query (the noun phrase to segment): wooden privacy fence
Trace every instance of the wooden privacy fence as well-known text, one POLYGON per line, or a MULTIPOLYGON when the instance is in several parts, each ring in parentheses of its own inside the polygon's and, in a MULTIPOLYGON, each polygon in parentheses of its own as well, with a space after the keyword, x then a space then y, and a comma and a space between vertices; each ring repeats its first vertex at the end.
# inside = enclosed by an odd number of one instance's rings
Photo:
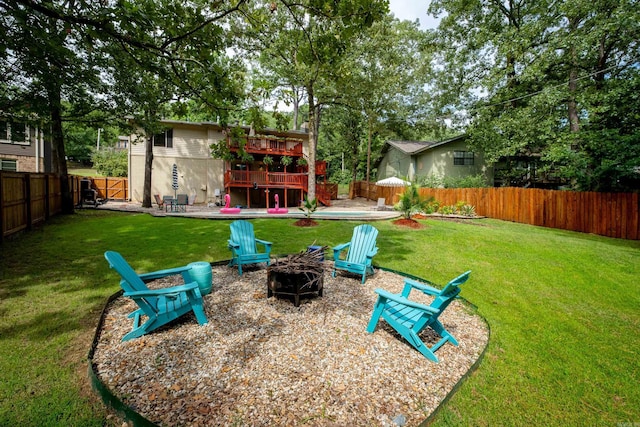
MULTIPOLYGON (((6 237, 24 230, 30 229, 34 226, 61 212, 62 208, 62 198, 60 177, 55 174, 11 172, 0 172, 0 223, 1 227, 0 242, 6 237)), ((128 200, 127 178, 89 178, 91 182, 91 187, 97 191, 98 198, 116 200, 128 200)), ((75 176, 69 176, 69 183, 75 205, 81 201, 81 188, 80 181, 86 178, 75 176)))
POLYGON ((105 200, 129 200, 128 193, 128 178, 98 177, 83 177, 72 175, 70 177, 70 182, 71 190, 74 195, 74 203, 78 204, 80 200, 81 194, 80 190, 81 186, 80 182, 84 180, 91 180, 91 188, 97 191, 97 198, 105 200))
POLYGON ((534 189, 507 187, 495 188, 451 189, 437 189, 423 188, 419 190, 422 196, 432 196, 440 203, 446 205, 455 205, 459 200, 474 206, 478 215, 532 225, 596 234, 611 237, 636 240, 640 239, 639 208, 638 193, 612 193, 580 192, 534 189))
POLYGON ((61 192, 60 180, 58 176, 53 174, 33 173, 0 172, 0 222, 3 230, 0 236, 0 242, 7 236, 32 227, 37 224, 42 222, 61 211, 61 192))
MULTIPOLYGON (((474 206, 478 215, 504 220, 533 225, 596 234, 611 237, 636 240, 640 240, 640 202, 638 193, 608 193, 563 191, 507 187, 497 188, 468 188, 446 189, 420 188, 420 194, 424 197, 432 196, 442 205, 456 205, 459 201, 474 206)), ((378 187, 375 192, 376 197, 367 197, 373 200, 379 197, 385 197, 386 203, 390 205, 398 202, 400 194, 405 190, 401 187, 378 187)), ((355 191, 353 197, 366 196, 355 191)), ((367 188, 365 186, 351 186, 356 189, 367 188)))

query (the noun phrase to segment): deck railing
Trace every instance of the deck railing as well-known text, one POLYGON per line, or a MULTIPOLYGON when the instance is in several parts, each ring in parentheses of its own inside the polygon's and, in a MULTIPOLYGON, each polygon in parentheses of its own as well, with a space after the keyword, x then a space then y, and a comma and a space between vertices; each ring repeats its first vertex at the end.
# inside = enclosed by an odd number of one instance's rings
MULTIPOLYGON (((303 153, 303 146, 302 141, 298 140, 266 137, 248 137, 244 138, 241 138, 241 142, 244 142, 244 150, 249 153, 257 154, 284 155, 288 155, 294 157, 300 157, 303 153)), ((229 139, 228 141, 229 147, 232 151, 239 149, 240 143, 229 139)))
POLYGON ((295 189, 301 189, 305 188, 307 178, 306 174, 289 173, 279 172, 253 171, 230 170, 225 173, 224 186, 241 187, 261 186, 284 187, 295 189))

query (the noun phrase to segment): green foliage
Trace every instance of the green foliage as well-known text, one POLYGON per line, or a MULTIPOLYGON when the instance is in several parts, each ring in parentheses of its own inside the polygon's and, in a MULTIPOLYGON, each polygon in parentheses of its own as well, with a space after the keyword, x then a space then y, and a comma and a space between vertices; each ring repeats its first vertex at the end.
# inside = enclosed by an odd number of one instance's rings
POLYGON ((220 159, 226 161, 233 161, 236 157, 234 153, 230 150, 229 146, 226 141, 218 141, 220 142, 210 144, 210 150, 212 157, 216 159, 220 159))
POLYGON ((293 163, 293 158, 289 156, 283 156, 280 158, 280 162, 284 167, 288 166, 293 163))
POLYGON ((416 183, 421 187, 428 188, 444 188, 444 179, 440 176, 433 174, 425 176, 418 175, 415 179, 416 183))
POLYGON ((300 166, 304 166, 308 165, 308 164, 307 160, 303 157, 299 157, 296 162, 297 165, 300 166))
POLYGON ((330 177, 329 181, 334 184, 349 184, 352 180, 352 176, 350 172, 346 170, 344 171, 338 170, 337 172, 333 172, 330 177))
POLYGON ((104 149, 99 151, 94 152, 92 156, 93 165, 97 172, 104 176, 111 177, 128 177, 128 154, 127 150, 120 150, 104 149))
POLYGON ((306 219, 311 219, 311 215, 316 211, 318 206, 317 204, 317 200, 318 199, 314 198, 310 200, 306 197, 305 197, 303 205, 297 208, 304 213, 306 219))
POLYGON ((420 195, 418 186, 414 183, 411 185, 406 187, 405 191, 400 195, 398 203, 394 207, 395 210, 401 211, 404 218, 409 219, 415 213, 424 212, 429 203, 433 201, 433 197, 431 197, 424 199, 420 195))
POLYGON ((473 217, 477 216, 475 208, 473 205, 465 204, 463 204, 459 209, 458 211, 460 215, 468 217, 473 217))
POLYGON ((443 182, 444 188, 483 188, 489 186, 487 182, 486 177, 481 174, 474 175, 459 177, 444 177, 443 182))
POLYGON ((454 205, 444 205, 446 206, 441 206, 438 212, 443 215, 451 215, 456 214, 456 206, 454 205))
POLYGON ((268 166, 272 165, 274 161, 273 157, 272 157, 269 155, 265 155, 263 159, 263 163, 268 166))
MULTIPOLYGON (((449 118, 468 124, 469 143, 492 163, 502 158, 535 160, 538 166, 537 177, 585 191, 632 191, 638 188, 640 177, 635 170, 640 164, 640 112, 639 108, 640 70, 637 66, 639 9, 633 0, 587 2, 580 0, 562 1, 513 2, 493 5, 481 1, 433 0, 428 8, 431 14, 444 16, 433 40, 433 48, 441 65, 433 81, 439 96, 436 100, 443 115, 454 109, 465 112, 449 118)), ((517 171, 507 171, 505 175, 518 177, 517 171)))
POLYGON ((278 130, 283 132, 291 129, 290 125, 291 121, 291 117, 287 114, 277 111, 273 111, 272 116, 275 120, 275 128, 278 130))

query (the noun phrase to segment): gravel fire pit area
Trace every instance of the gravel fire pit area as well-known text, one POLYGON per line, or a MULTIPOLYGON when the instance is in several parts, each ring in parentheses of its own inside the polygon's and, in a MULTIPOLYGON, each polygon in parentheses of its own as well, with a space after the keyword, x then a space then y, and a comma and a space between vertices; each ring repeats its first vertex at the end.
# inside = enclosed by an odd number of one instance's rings
MULTIPOLYGON (((191 313, 143 337, 121 343, 122 337, 131 330, 131 320, 126 316, 137 308, 134 302, 120 296, 107 305, 90 362, 98 380, 126 405, 151 422, 165 426, 417 426, 427 418, 476 362, 487 345, 489 333, 486 323, 461 300, 454 301, 439 319, 461 344, 457 347, 448 343, 437 350, 438 364, 428 361, 382 320, 372 335, 366 329, 377 296, 373 289, 382 288, 398 294, 403 288, 403 276, 380 269, 362 285, 359 277, 340 272, 336 278, 331 277, 332 262, 326 260, 323 296, 302 297, 298 308, 285 296, 267 297, 267 270, 263 267, 243 268, 244 274, 239 276, 237 268, 214 266, 212 292, 203 298, 209 323, 200 327, 191 313)), ((177 276, 149 282, 150 289, 182 284, 181 278, 177 276)), ((420 336, 430 347, 440 339, 429 329, 420 336)), ((432 298, 413 291, 410 299, 428 304, 432 298)), ((473 273, 462 289, 473 284, 473 273)))

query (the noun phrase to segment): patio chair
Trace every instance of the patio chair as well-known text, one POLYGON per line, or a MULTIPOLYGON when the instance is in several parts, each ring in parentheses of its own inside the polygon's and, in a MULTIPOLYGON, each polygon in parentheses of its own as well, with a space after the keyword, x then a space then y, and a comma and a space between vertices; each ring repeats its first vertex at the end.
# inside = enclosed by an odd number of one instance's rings
POLYGON ((459 286, 467 281, 471 271, 467 271, 449 282, 441 291, 423 283, 410 279, 405 279, 404 287, 401 294, 394 294, 382 289, 375 289, 378 296, 372 315, 367 327, 367 332, 373 333, 378 322, 381 317, 394 329, 415 348, 427 358, 436 363, 440 362, 434 352, 444 344, 450 341, 453 345, 458 346, 457 340, 444 327, 438 318, 460 292, 459 286), (435 331, 441 338, 435 345, 429 347, 420 339, 419 334, 428 327, 435 331), (435 298, 429 306, 409 300, 409 296, 412 289, 418 290, 435 298))
POLYGON ((183 285, 160 289, 150 290, 144 282, 172 275, 182 274, 184 281, 190 280, 189 270, 193 267, 187 266, 169 269, 138 275, 118 252, 107 251, 104 255, 111 268, 115 269, 121 277, 120 285, 124 291, 124 296, 132 299, 140 308, 129 314, 128 318, 133 318, 133 329, 123 337, 121 341, 126 341, 146 334, 191 311, 195 314, 197 320, 200 325, 208 323, 203 307, 203 301, 197 282, 192 281, 183 285), (143 315, 148 319, 141 325, 140 320, 143 315))
POLYGON ((154 198, 157 205, 158 205, 158 209, 162 210, 164 205, 164 200, 160 198, 160 195, 158 194, 154 194, 154 198))
POLYGON ((331 276, 336 277, 336 270, 339 269, 353 273, 362 275, 362 284, 365 283, 367 273, 374 274, 374 270, 372 264, 372 258, 377 254, 378 250, 376 243, 378 232, 376 228, 368 224, 363 224, 354 228, 353 234, 350 242, 341 244, 333 248, 334 256, 334 268, 331 276), (346 255, 343 260, 341 257, 345 249, 347 250, 346 255))
POLYGON ((188 195, 186 194, 178 194, 176 197, 176 210, 184 212, 186 212, 186 207, 188 204, 188 195))
POLYGON ((165 209, 166 212, 169 208, 169 210, 173 210, 174 200, 173 196, 170 196, 167 195, 163 196, 163 205, 165 209))
POLYGON ((228 247, 232 253, 232 259, 228 266, 238 265, 239 274, 242 275, 242 265, 261 263, 265 262, 268 267, 270 264, 270 254, 272 242, 259 239, 255 237, 252 223, 244 220, 238 220, 230 223, 230 237, 228 241, 228 247), (264 252, 258 252, 257 244, 261 244, 264 248, 264 252))

